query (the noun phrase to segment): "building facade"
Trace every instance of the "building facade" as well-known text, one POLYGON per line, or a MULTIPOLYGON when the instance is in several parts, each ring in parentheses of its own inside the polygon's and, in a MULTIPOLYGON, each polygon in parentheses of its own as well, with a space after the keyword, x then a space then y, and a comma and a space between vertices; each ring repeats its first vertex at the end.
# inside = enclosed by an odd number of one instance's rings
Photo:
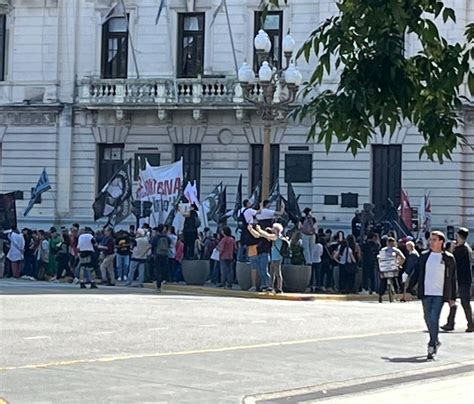
MULTIPOLYGON (((227 185, 229 206, 233 202, 239 175, 243 174, 245 190, 249 192, 261 179, 262 163, 263 124, 253 106, 244 101, 237 81, 227 21, 222 9, 211 24, 220 0, 169 0, 156 25, 159 0, 125 0, 127 20, 113 0, 0 0, 0 141, 1 147, 0 192, 23 191, 25 200, 16 202, 21 223, 44 229, 52 223, 93 223, 92 203, 101 187, 124 161, 132 158, 134 177, 145 158, 153 165, 170 163, 183 157, 188 178, 198 180, 201 195, 206 195, 220 181, 227 185), (43 168, 47 170, 54 191, 42 194, 42 201, 23 219, 22 212, 43 168)), ((307 140, 308 126, 291 121, 285 124, 275 123, 272 132, 272 180, 280 182, 282 193, 286 192, 287 181, 291 181, 300 197, 300 205, 312 207, 323 227, 346 228, 356 208, 361 209, 365 202, 375 203, 378 214, 385 211, 388 197, 398 204, 402 187, 408 193, 414 206, 426 192, 430 192, 434 226, 463 225, 474 229, 474 152, 467 148, 458 150, 451 161, 441 165, 417 156, 423 140, 414 127, 402 126, 391 139, 376 136, 368 147, 354 158, 343 144, 335 144, 328 155, 323 146, 307 140)), ((300 46, 317 24, 336 12, 335 0, 290 0, 284 9, 269 13, 264 26, 272 39, 272 59, 277 65, 282 63, 281 40, 289 29, 300 46)), ((258 10, 260 0, 227 0, 237 61, 254 63, 253 38, 262 24, 258 10)), ((457 22, 439 27, 449 40, 461 41, 465 25, 474 20, 474 3, 470 0, 453 0, 446 2, 457 10, 457 22)), ((474 109, 464 109, 465 124, 462 130, 470 143, 474 145, 474 109)), ((297 62, 304 77, 308 77, 314 63, 297 62)), ((416 45, 407 41, 407 51, 415 51, 416 45)), ((334 75, 327 78, 327 86, 335 82, 334 75)))

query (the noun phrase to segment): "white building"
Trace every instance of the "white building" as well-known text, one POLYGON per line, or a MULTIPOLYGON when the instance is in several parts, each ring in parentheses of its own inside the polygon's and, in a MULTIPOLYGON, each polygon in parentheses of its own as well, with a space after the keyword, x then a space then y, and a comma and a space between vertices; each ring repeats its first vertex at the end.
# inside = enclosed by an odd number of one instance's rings
MULTIPOLYGON (((21 223, 42 227, 65 222, 91 223, 93 214, 91 206, 99 188, 122 162, 131 157, 135 165, 139 156, 146 156, 152 164, 168 164, 183 155, 187 172, 199 181, 202 196, 221 180, 229 186, 228 202, 232 204, 239 175, 244 175, 244 189, 248 191, 260 179, 263 126, 253 107, 242 100, 237 83, 225 14, 221 10, 211 27, 211 20, 220 0, 171 0, 155 26, 159 0, 125 0, 131 37, 127 35, 125 19, 116 15, 104 22, 113 0, 0 0, 0 35, 1 65, 0 100, 1 192, 24 191, 25 200, 16 202, 21 223), (24 221, 21 214, 44 166, 48 170, 54 191, 46 193, 24 221), (130 39, 135 47, 139 79, 133 58, 130 39)), ((433 207, 433 224, 443 228, 449 225, 464 225, 474 229, 474 152, 468 149, 459 150, 451 161, 442 165, 417 158, 422 140, 415 128, 401 127, 392 139, 376 137, 370 146, 354 159, 343 144, 336 144, 327 156, 323 146, 306 141, 307 127, 290 122, 285 126, 276 124, 272 134, 274 175, 279 177, 282 188, 286 193, 286 178, 292 179, 302 207, 311 205, 323 227, 347 228, 356 206, 360 209, 365 202, 374 202, 381 213, 388 196, 398 203, 401 187, 408 192, 413 205, 418 205, 420 197, 429 190, 433 207), (341 207, 342 194, 357 194, 350 207, 341 207)), ((290 0, 288 6, 270 15, 265 27, 272 38, 274 60, 282 60, 280 39, 290 29, 299 46, 319 22, 336 12, 335 0, 290 0)), ((238 62, 253 61, 253 39, 260 22, 257 11, 260 0, 227 0, 238 62)), ((457 10, 457 24, 449 23, 440 29, 449 39, 460 41, 465 25, 474 20, 474 2, 470 0, 447 1, 457 10)), ((464 133, 474 145, 474 110, 466 108, 464 133)), ((312 67, 299 61, 299 67, 306 78, 312 67)))

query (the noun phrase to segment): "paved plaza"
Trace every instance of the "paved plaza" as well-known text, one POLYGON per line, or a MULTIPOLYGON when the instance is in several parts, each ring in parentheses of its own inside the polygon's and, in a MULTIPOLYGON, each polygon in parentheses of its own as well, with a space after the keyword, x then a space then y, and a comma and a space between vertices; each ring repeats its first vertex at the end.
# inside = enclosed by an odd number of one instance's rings
POLYGON ((421 314, 421 303, 393 303, 326 301, 298 302, 168 294, 157 295, 152 289, 103 288, 83 291, 72 285, 9 280, 0 280, 0 397, 10 403, 303 403, 324 401, 332 403, 403 402, 443 402, 454 397, 457 402, 472 401, 474 374, 473 335, 464 333, 465 323, 460 321, 456 332, 439 336, 443 344, 436 362, 425 362, 427 336, 421 314))

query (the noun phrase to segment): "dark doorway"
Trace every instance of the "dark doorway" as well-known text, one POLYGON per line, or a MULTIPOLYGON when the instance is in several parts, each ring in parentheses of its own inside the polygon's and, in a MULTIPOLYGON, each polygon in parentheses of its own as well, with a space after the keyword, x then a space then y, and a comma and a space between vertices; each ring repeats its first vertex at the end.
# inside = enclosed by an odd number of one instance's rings
POLYGON ((402 173, 402 145, 372 145, 372 202, 375 207, 375 219, 377 220, 384 216, 390 205, 389 200, 391 200, 396 208, 399 206, 400 202, 402 173))

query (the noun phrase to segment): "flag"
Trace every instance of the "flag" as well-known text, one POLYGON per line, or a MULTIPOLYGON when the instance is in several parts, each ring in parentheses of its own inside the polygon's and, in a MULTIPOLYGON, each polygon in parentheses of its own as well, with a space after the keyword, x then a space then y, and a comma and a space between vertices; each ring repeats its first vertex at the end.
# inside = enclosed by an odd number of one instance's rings
POLYGON ((286 207, 287 205, 287 211, 289 218, 294 224, 298 223, 301 217, 301 213, 297 198, 293 187, 291 183, 292 182, 288 182, 288 197, 286 207))
POLYGON ((27 215, 33 207, 39 196, 43 193, 51 189, 51 188, 48 176, 45 167, 38 181, 36 187, 32 190, 31 195, 31 197, 28 205, 23 214, 24 216, 28 216, 27 215))
POLYGON ((208 222, 214 220, 215 220, 217 209, 218 209, 219 197, 223 189, 223 184, 222 182, 216 186, 213 190, 204 200, 201 204, 203 210, 203 214, 205 214, 208 222))
POLYGON ((256 209, 261 201, 261 183, 259 183, 254 189, 252 193, 249 198, 249 202, 251 203, 251 207, 255 209, 255 207, 256 209))
POLYGON ((412 228, 412 211, 407 192, 405 192, 402 188, 401 193, 401 198, 399 210, 399 215, 401 219, 406 226, 411 232, 412 228))
POLYGON ((166 4, 166 0, 160 0, 160 4, 158 10, 155 21, 155 25, 158 25, 159 20, 163 9, 166 4))
POLYGON ((268 198, 272 204, 276 202, 277 204, 281 197, 280 190, 279 182, 276 182, 273 186, 270 192, 270 194, 268 198))
POLYGON ((234 203, 234 208, 232 216, 235 221, 237 221, 238 220, 239 212, 242 207, 242 175, 241 173, 239 180, 237 188, 235 204, 234 203))
POLYGON ((225 186, 221 193, 219 195, 218 202, 218 206, 216 212, 216 216, 215 221, 219 224, 223 224, 224 226, 227 222, 228 217, 227 206, 227 195, 226 191, 227 187, 225 186))
POLYGON ((217 7, 214 11, 210 25, 212 27, 216 19, 218 14, 219 14, 223 7, 225 2, 225 0, 221 0, 220 4, 217 7))
POLYGON ((194 181, 192 185, 190 181, 189 183, 189 180, 184 190, 184 196, 188 201, 189 203, 194 204, 199 205, 199 202, 198 193, 196 181, 194 181))
POLYGON ((178 207, 181 200, 183 196, 183 190, 181 190, 177 197, 176 196, 175 202, 169 212, 165 220, 164 224, 170 227, 173 225, 176 215, 177 210, 178 212, 178 207))
POLYGON ((94 202, 93 207, 95 221, 103 217, 107 217, 109 220, 109 224, 115 226, 124 220, 130 215, 131 211, 132 184, 131 177, 131 160, 128 160, 114 175, 105 185, 94 202))
POLYGON ((424 220, 423 227, 425 231, 430 231, 431 229, 432 213, 432 209, 430 197, 429 192, 424 194, 424 211, 425 215, 424 220))

